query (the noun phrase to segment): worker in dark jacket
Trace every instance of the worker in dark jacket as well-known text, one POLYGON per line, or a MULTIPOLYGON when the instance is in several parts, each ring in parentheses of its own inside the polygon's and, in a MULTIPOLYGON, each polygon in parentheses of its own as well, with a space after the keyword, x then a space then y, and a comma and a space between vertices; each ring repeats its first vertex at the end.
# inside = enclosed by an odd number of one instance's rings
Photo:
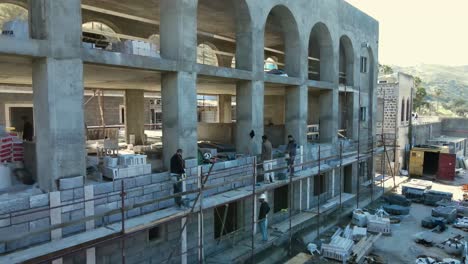
MULTIPOLYGON (((183 183, 182 181, 185 177, 185 162, 182 157, 182 149, 178 149, 177 151, 172 157, 170 161, 170 166, 171 178, 173 179, 174 185, 173 183, 174 195, 183 191, 183 183)), ((184 205, 181 196, 179 196, 174 198, 176 204, 180 207, 184 205)))
POLYGON ((268 222, 267 215, 271 209, 266 201, 266 196, 265 194, 261 194, 259 198, 261 204, 260 207, 258 221, 261 233, 262 233, 262 240, 266 242, 267 240, 268 242, 268 222))
POLYGON ((33 126, 29 120, 27 116, 23 116, 22 119, 24 123, 23 126, 23 140, 26 141, 31 141, 33 140, 34 132, 34 128, 33 126))
POLYGON ((261 156, 263 164, 264 174, 264 182, 266 183, 270 182, 274 182, 274 176, 272 172, 267 172, 265 171, 270 171, 273 169, 273 165, 271 160, 273 159, 272 154, 272 145, 267 136, 265 135, 263 136, 262 137, 262 152, 261 156))
POLYGON ((287 157, 287 164, 290 170, 290 174, 294 174, 294 163, 297 152, 297 145, 292 135, 288 135, 288 143, 286 149, 286 153, 284 154, 288 154, 289 157, 287 157))

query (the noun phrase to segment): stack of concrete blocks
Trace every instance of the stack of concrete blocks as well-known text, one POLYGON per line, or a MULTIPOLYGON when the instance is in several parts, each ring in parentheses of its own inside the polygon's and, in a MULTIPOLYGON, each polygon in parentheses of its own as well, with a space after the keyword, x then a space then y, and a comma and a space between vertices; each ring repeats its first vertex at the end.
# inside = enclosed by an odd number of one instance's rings
POLYGON ((114 43, 112 48, 114 51, 123 53, 128 54, 144 56, 151 57, 160 57, 159 53, 157 52, 158 48, 157 45, 148 42, 142 41, 131 40, 127 40, 122 42, 114 43))
POLYGON ((105 157, 104 161, 105 167, 103 173, 105 177, 112 179, 116 179, 132 177, 138 176, 140 175, 151 174, 151 164, 147 164, 146 161, 147 155, 135 155, 129 154, 127 155, 119 155, 118 158, 113 157, 109 156, 105 157))
POLYGON ((354 226, 353 229, 352 237, 354 241, 358 241, 362 239, 362 238, 367 236, 367 228, 360 227, 356 226, 354 226))
POLYGON ((386 234, 391 234, 391 226, 390 219, 381 217, 374 215, 369 215, 368 218, 367 230, 370 232, 386 234))
POLYGON ((340 261, 345 262, 350 255, 354 244, 353 240, 338 236, 333 238, 331 242, 328 244, 323 244, 321 249, 322 251, 322 256, 326 258, 334 259, 340 261))
POLYGON ((26 21, 18 20, 7 21, 3 26, 2 33, 2 35, 9 36, 20 39, 29 39, 29 27, 27 22, 26 21))

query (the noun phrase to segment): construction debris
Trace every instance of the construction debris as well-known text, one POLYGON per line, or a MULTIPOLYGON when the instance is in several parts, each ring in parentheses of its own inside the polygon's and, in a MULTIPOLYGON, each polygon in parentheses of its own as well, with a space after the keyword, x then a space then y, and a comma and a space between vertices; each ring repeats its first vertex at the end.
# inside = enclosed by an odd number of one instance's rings
POLYGON ((410 207, 408 207, 397 205, 383 205, 384 210, 389 213, 393 215, 408 215, 410 210, 410 207))
POLYGON ((390 219, 381 217, 374 215, 373 215, 368 218, 368 225, 367 230, 370 232, 387 234, 391 234, 391 228, 390 219))
POLYGON ((447 220, 448 223, 452 223, 456 220, 457 212, 456 208, 452 207, 444 207, 438 206, 440 207, 434 208, 433 207, 432 211, 431 215, 435 217, 441 217, 447 220))
POLYGON ((360 264, 364 262, 365 258, 372 250, 372 248, 375 242, 379 239, 382 234, 380 233, 377 235, 372 235, 368 237, 364 237, 353 247, 351 256, 349 260, 349 263, 353 263, 360 264))
POLYGON ((354 225, 353 232, 352 236, 354 241, 358 241, 362 239, 362 238, 367 236, 367 228, 362 228, 354 225))
POLYGON ((323 244, 321 249, 322 251, 322 255, 323 257, 332 259, 340 261, 346 261, 349 256, 350 256, 351 252, 351 250, 354 244, 353 240, 345 238, 338 236, 333 239, 329 244, 323 244))
POLYGON ((456 237, 450 238, 440 244, 443 245, 443 249, 449 254, 454 255, 462 255, 462 254, 464 250, 464 241, 462 236, 461 235, 457 235, 456 237))

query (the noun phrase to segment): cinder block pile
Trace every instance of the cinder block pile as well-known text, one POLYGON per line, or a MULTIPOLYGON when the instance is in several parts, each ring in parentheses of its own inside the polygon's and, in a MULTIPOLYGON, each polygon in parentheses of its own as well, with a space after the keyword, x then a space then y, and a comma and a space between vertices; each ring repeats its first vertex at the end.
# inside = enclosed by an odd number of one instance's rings
POLYGON ((109 156, 104 158, 104 164, 103 175, 108 178, 113 179, 118 179, 138 176, 142 175, 151 174, 151 164, 147 164, 146 160, 148 156, 144 155, 137 155, 129 154, 127 155, 121 155, 114 157, 109 156))

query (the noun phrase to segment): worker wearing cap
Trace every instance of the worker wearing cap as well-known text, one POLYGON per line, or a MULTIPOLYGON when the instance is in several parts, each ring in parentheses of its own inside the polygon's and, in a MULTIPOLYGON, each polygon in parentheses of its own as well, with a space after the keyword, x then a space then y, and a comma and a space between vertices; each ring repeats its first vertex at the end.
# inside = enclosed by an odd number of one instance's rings
POLYGON ((268 222, 267 215, 271 209, 266 201, 266 194, 261 194, 259 198, 260 204, 261 202, 259 213, 258 221, 261 233, 262 233, 262 239, 264 242, 268 241, 268 222))

